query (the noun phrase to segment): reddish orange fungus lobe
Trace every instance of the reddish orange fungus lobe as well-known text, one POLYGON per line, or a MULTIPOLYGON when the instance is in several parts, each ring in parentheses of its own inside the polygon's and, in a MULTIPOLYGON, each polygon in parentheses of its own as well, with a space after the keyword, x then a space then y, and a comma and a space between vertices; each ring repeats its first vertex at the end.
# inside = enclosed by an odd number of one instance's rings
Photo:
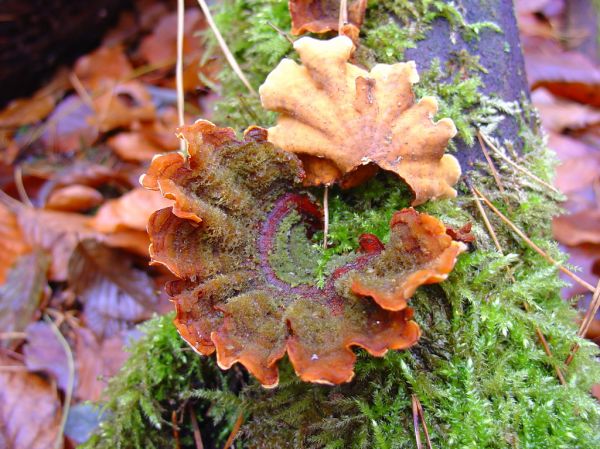
MULTIPOLYGON (((305 381, 336 384, 352 380, 356 358, 352 347, 359 346, 375 356, 381 356, 391 349, 405 349, 416 343, 420 335, 419 327, 412 319, 412 310, 405 306, 387 310, 378 304, 381 295, 377 289, 415 275, 413 271, 441 268, 450 270, 456 254, 451 258, 444 251, 456 244, 445 232, 445 228, 432 218, 411 209, 393 218, 390 243, 386 247, 374 235, 362 235, 359 251, 342 266, 332 270, 323 288, 317 288, 311 275, 315 262, 311 254, 310 236, 323 226, 321 209, 301 187, 304 174, 299 158, 266 142, 266 131, 255 127, 247 130, 242 140, 237 140, 232 130, 218 128, 208 122, 199 122, 180 131, 188 143, 189 159, 173 153, 156 157, 142 182, 148 188, 161 190, 164 195, 175 200, 175 206, 154 213, 149 222, 152 260, 167 267, 181 279, 166 286, 177 311, 175 323, 182 337, 200 354, 208 355, 215 351, 219 366, 226 369, 240 362, 267 388, 278 384, 277 362, 287 353, 298 376, 305 381), (419 266, 412 271, 406 264, 397 272, 395 262, 405 254, 419 266), (444 258, 444 263, 427 260, 430 254, 444 258)), ((431 274, 420 283, 432 282, 435 275, 431 274)))

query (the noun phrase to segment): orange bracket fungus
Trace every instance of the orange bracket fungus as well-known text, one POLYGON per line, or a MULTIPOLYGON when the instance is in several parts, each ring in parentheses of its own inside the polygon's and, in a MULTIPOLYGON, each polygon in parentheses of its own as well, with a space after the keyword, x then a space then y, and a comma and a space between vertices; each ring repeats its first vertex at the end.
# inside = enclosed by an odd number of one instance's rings
POLYGON ((153 262, 163 264, 181 279, 166 285, 177 311, 175 323, 181 335, 200 354, 208 355, 216 351, 218 365, 225 370, 239 361, 266 387, 275 387, 279 381, 277 363, 286 353, 299 377, 310 382, 337 384, 352 380, 356 356, 351 348, 358 346, 375 356, 383 356, 388 350, 408 348, 417 342, 421 332, 405 302, 419 285, 441 281, 447 276, 465 245, 452 239, 439 220, 410 208, 397 212, 391 220, 390 241, 386 246, 373 235, 361 235, 358 252, 341 256, 330 268, 323 288, 316 287, 318 248, 310 239, 322 226, 322 211, 302 185, 304 173, 300 160, 293 154, 279 149, 266 140, 266 129, 250 127, 240 141, 230 128, 218 128, 206 120, 180 129, 188 143, 189 158, 173 153, 156 157, 141 182, 146 188, 160 190, 165 197, 175 200, 174 206, 154 212, 148 224, 153 262))
POLYGON ((376 65, 369 71, 347 62, 353 50, 352 40, 345 36, 339 36, 329 40, 318 40, 305 36, 295 42, 294 47, 299 54, 302 64, 285 58, 269 75, 259 90, 263 107, 279 113, 277 125, 268 130, 268 140, 284 150, 295 153, 303 161, 306 171, 305 183, 309 185, 328 184, 338 181, 344 186, 356 185, 374 172, 377 167, 396 173, 407 183, 414 193, 413 206, 431 199, 453 197, 457 194, 452 187, 457 181, 461 172, 457 158, 444 153, 449 140, 457 133, 454 124, 448 117, 433 123, 432 118, 437 111, 437 100, 426 96, 416 103, 412 87, 419 79, 414 62, 376 65))

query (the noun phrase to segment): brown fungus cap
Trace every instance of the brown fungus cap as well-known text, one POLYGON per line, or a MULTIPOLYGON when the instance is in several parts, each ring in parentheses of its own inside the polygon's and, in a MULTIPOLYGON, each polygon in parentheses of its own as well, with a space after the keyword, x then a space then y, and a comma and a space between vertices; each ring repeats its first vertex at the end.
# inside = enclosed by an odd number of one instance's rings
POLYGON ((242 140, 238 140, 231 129, 219 128, 208 122, 202 121, 181 130, 190 151, 187 159, 177 153, 156 157, 142 182, 146 188, 161 190, 164 195, 175 200, 175 206, 155 212, 148 223, 153 263, 163 264, 181 279, 166 286, 177 311, 175 323, 182 337, 200 354, 208 355, 216 351, 219 367, 226 369, 239 361, 266 387, 275 387, 279 381, 277 363, 286 353, 299 377, 310 382, 337 384, 351 380, 356 358, 352 348, 358 345, 374 356, 383 356, 389 349, 405 349, 417 343, 420 332, 404 299, 390 310, 380 307, 377 288, 426 270, 431 270, 429 277, 419 277, 422 283, 440 281, 452 267, 459 247, 444 231, 443 225, 433 218, 410 209, 399 213, 392 221, 390 244, 384 245, 373 235, 361 235, 359 252, 347 256, 342 265, 331 270, 323 288, 318 288, 309 274, 316 268, 310 237, 322 227, 322 211, 302 189, 303 168, 297 157, 266 142, 266 131, 256 127, 248 129, 242 140), (440 263, 426 260, 428 256, 444 259, 440 263), (446 257, 447 248, 454 248, 453 257, 446 257), (405 264, 395 263, 406 256, 410 258, 405 264), (432 273, 438 265, 441 273, 432 273))
POLYGON ((260 89, 261 102, 265 108, 279 113, 277 125, 269 129, 268 139, 277 146, 297 154, 303 162, 307 173, 305 184, 314 185, 341 182, 343 186, 352 186, 361 182, 378 167, 395 173, 405 180, 414 193, 413 206, 431 199, 453 197, 457 194, 452 187, 457 181, 461 172, 457 159, 444 153, 449 140, 457 133, 454 124, 448 117, 433 123, 432 119, 437 111, 437 101, 432 97, 425 97, 416 103, 412 87, 419 79, 414 62, 376 65, 369 71, 347 62, 353 50, 352 40, 342 35, 329 40, 318 40, 308 37, 297 40, 294 45, 300 56, 301 65, 290 59, 284 59, 269 75, 260 89))

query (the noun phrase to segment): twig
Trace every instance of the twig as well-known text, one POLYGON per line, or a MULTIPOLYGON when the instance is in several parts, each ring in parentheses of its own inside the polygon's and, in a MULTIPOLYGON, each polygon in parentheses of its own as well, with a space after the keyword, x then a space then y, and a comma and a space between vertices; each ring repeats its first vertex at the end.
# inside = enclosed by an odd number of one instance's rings
POLYGON ((494 229, 491 224, 487 215, 480 203, 480 200, 473 189, 470 185, 469 187, 474 198, 475 203, 477 208, 492 239, 497 249, 502 256, 503 251, 496 234, 494 229))
POLYGON ((0 332, 0 340, 21 339, 25 339, 27 335, 25 332, 0 332))
MULTIPOLYGON (((474 197, 476 205, 484 221, 485 225, 493 240, 497 249, 502 256, 504 253, 503 249, 500 244, 494 229, 489 220, 485 211, 481 205, 479 197, 476 194, 472 186, 468 185, 474 197)), ((552 359, 554 359, 554 357, 547 341, 540 328, 536 324, 535 331, 546 354, 552 359)), ((566 385, 565 379, 561 369, 553 362, 554 369, 561 384, 566 385)), ((529 305, 524 300, 523 305, 526 312, 530 312, 529 305)), ((510 278, 515 281, 514 277, 511 273, 510 278)))
POLYGON ((324 218, 324 225, 323 248, 327 249, 328 244, 328 239, 329 217, 329 210, 328 201, 329 193, 329 189, 327 185, 325 185, 324 190, 323 198, 324 218))
POLYGON ((339 16, 338 29, 338 33, 342 33, 342 27, 348 23, 348 13, 347 0, 340 0, 340 9, 339 16))
POLYGON ((432 446, 426 422, 424 418, 424 412, 421 404, 418 398, 415 394, 412 394, 411 397, 412 404, 413 422, 417 447, 417 449, 422 449, 422 445, 421 441, 420 434, 419 424, 422 425, 428 449, 432 449, 432 446))
POLYGON ((196 416, 192 406, 188 402, 187 406, 191 421, 192 425, 195 444, 197 449, 204 449, 200 430, 196 416))
POLYGON ((35 208, 29 197, 27 193, 23 182, 22 167, 18 164, 14 169, 13 174, 15 183, 21 202, 30 207, 35 208))
POLYGON ((488 136, 480 130, 478 130, 478 137, 481 136, 481 137, 495 153, 497 155, 508 164, 540 184, 550 189, 556 193, 561 195, 561 192, 555 187, 540 178, 528 170, 522 167, 507 157, 496 147, 488 136))
POLYGON ((499 174, 496 169, 490 157, 485 144, 482 138, 481 133, 478 133, 477 136, 480 146, 491 172, 494 179, 498 187, 500 192, 503 196, 503 199, 508 208, 510 206, 506 198, 504 197, 505 193, 505 189, 499 174))
POLYGON ((238 77, 251 93, 256 96, 258 95, 245 76, 230 50, 229 49, 220 32, 214 21, 211 13, 205 0, 197 0, 199 5, 203 12, 207 21, 213 32, 229 64, 238 77))
POLYGON ((293 45, 294 44, 294 40, 284 31, 278 27, 273 23, 270 21, 265 22, 270 26, 283 37, 291 44, 293 45))
POLYGON ((63 446, 63 439, 64 431, 70 408, 74 385, 74 377, 75 371, 73 355, 70 346, 54 322, 45 314, 44 320, 50 325, 51 329, 59 341, 65 353, 67 359, 68 377, 65 395, 63 411, 59 429, 55 443, 55 449, 61 449, 63 446))
POLYGON ((235 422, 232 430, 228 438, 223 447, 223 449, 230 449, 232 446, 242 425, 244 420, 244 416, 243 411, 240 411, 240 412, 235 422))
POLYGON ((561 271, 570 277, 575 281, 590 291, 594 292, 596 289, 590 284, 576 275, 554 259, 538 246, 526 235, 510 220, 499 211, 488 198, 483 195, 477 188, 473 187, 473 189, 477 194, 496 215, 504 222, 518 235, 535 251, 550 263, 555 266, 561 271))
POLYGON ((171 414, 172 429, 173 437, 175 445, 175 449, 181 449, 180 436, 179 431, 179 427, 177 423, 177 414, 176 410, 173 410, 171 414))
MULTIPOLYGON (((185 0, 178 0, 177 5, 177 49, 176 72, 177 109, 178 117, 178 123, 180 127, 185 125, 184 110, 184 98, 183 75, 183 56, 184 34, 184 28, 185 24, 184 20, 185 14, 185 0)), ((185 154, 187 148, 185 140, 181 137, 179 137, 180 151, 185 154)))
MULTIPOLYGON (((599 280, 595 290, 594 294, 587 311, 580 325, 577 335, 582 338, 586 335, 591 325, 596 314, 600 308, 600 280, 599 280)), ((571 349, 568 357, 564 364, 569 365, 580 348, 580 346, 577 342, 571 349)))

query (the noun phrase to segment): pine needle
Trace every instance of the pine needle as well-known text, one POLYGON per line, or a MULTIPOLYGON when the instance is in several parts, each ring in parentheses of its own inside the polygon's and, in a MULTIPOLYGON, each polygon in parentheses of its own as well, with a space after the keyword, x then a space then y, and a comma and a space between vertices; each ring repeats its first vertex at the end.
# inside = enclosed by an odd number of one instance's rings
POLYGON ((494 152, 495 154, 512 167, 517 170, 529 177, 533 180, 558 194, 562 193, 555 187, 540 178, 525 168, 519 165, 507 157, 496 147, 488 136, 480 130, 478 130, 477 137, 481 137, 494 152))
POLYGON ((223 445, 223 449, 230 449, 232 446, 242 425, 244 420, 244 416, 243 411, 240 411, 239 415, 235 422, 232 430, 224 446, 223 445))
POLYGON ((244 74, 227 45, 214 20, 205 0, 197 0, 199 5, 203 12, 207 21, 215 36, 223 53, 232 69, 246 87, 253 95, 258 96, 257 92, 253 88, 244 74))
MULTIPOLYGON (((582 338, 586 335, 591 325, 596 314, 600 308, 600 280, 599 280, 594 293, 592 300, 580 325, 577 335, 582 338)), ((569 365, 580 348, 580 346, 577 342, 571 349, 568 357, 564 364, 569 365)))
POLYGON ((347 0, 340 0, 340 9, 339 16, 338 29, 338 33, 341 33, 342 28, 348 23, 348 13, 347 0))
POLYGON ((426 441, 428 449, 432 449, 432 445, 431 443, 427 425, 424 416, 424 412, 421 404, 418 398, 414 393, 411 396, 412 403, 413 423, 415 434, 417 449, 422 449, 422 444, 420 434, 420 425, 422 426, 426 441))
POLYGON ((324 230, 323 243, 323 248, 327 249, 328 243, 329 221, 329 204, 328 206, 329 189, 327 185, 324 188, 323 200, 324 218, 324 227, 323 232, 324 230))
POLYGON ((522 231, 510 220, 499 211, 488 198, 483 195, 477 188, 473 187, 473 189, 477 194, 495 214, 529 245, 534 250, 550 263, 555 266, 561 271, 570 277, 579 284, 592 292, 596 290, 593 286, 569 270, 560 263, 554 259, 538 246, 522 231))

